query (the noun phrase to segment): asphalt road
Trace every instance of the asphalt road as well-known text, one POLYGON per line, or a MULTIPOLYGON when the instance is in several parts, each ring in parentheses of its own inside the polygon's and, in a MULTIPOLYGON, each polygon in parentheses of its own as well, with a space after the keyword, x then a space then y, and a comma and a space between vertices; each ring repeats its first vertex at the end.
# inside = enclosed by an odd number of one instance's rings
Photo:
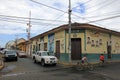
POLYGON ((120 68, 119 70, 120 66, 120 63, 115 63, 103 66, 104 67, 97 67, 93 70, 95 71, 87 71, 89 70, 82 71, 78 71, 73 68, 69 68, 58 64, 57 66, 49 66, 43 67, 39 64, 35 64, 30 58, 20 58, 17 62, 13 61, 7 62, 5 63, 5 67, 0 73, 0 80, 120 80, 120 68))

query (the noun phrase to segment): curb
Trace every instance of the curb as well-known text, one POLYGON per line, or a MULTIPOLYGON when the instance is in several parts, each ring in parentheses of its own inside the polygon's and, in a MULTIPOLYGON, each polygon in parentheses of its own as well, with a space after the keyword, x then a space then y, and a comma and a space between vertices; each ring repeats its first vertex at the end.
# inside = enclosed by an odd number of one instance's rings
MULTIPOLYGON (((69 67, 71 67, 75 65, 77 64, 73 62, 74 63, 70 62, 72 63, 66 62, 58 62, 58 64, 69 67)), ((107 60, 106 62, 109 64, 114 63, 120 63, 120 60, 107 60)), ((96 66, 100 63, 98 62, 91 62, 89 63, 95 66, 96 66)))

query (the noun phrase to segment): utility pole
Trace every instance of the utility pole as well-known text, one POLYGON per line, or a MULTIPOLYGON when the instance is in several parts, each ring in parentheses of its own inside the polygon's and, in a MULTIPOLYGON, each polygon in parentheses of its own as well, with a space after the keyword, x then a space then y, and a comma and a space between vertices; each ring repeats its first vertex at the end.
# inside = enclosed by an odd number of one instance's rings
POLYGON ((17 50, 17 46, 18 42, 17 43, 18 39, 18 35, 16 33, 15 37, 16 35, 15 44, 15 50, 17 50))
POLYGON ((27 30, 28 36, 27 34, 28 42, 28 54, 30 54, 30 43, 31 31, 30 33, 31 27, 31 10, 29 13, 29 23, 27 24, 28 28, 27 30))
POLYGON ((69 24, 68 28, 69 26, 69 45, 68 43, 69 47, 68 45, 69 53, 69 62, 71 62, 71 11, 72 13, 71 6, 71 0, 69 0, 69 5, 68 14, 69 24))
POLYGON ((28 41, 30 38, 30 34, 31 36, 30 32, 31 26, 31 10, 29 13, 29 23, 27 24, 28 26, 28 41))

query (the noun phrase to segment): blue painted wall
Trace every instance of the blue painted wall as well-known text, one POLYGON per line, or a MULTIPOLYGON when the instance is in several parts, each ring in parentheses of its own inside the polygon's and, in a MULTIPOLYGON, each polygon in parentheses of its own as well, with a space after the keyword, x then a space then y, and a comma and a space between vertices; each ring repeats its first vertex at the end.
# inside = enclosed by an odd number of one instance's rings
MULTIPOLYGON (((91 54, 86 54, 86 56, 88 60, 88 62, 99 62, 99 58, 100 54, 95 54, 89 53, 91 54)), ((69 61, 69 57, 67 53, 61 53, 60 56, 60 61, 63 62, 68 62, 69 61)), ((120 54, 112 54, 112 55, 111 59, 109 59, 110 60, 120 60, 120 54)), ((108 60, 107 53, 106 55, 105 53, 104 56, 105 56, 105 60, 108 60)), ((82 57, 84 55, 83 53, 82 57)))

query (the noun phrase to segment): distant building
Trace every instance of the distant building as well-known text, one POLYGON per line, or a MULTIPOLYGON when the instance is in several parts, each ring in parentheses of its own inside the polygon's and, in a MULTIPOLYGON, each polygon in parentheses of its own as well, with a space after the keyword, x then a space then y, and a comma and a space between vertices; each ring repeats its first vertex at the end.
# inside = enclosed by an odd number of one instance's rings
POLYGON ((17 39, 16 41, 11 41, 7 42, 5 47, 6 49, 10 49, 15 50, 13 49, 22 50, 20 49, 19 49, 19 45, 17 45, 26 41, 24 38, 19 38, 21 39, 17 39))
POLYGON ((15 42, 16 41, 10 41, 6 43, 5 48, 8 49, 15 49, 15 44, 14 46, 15 42))

